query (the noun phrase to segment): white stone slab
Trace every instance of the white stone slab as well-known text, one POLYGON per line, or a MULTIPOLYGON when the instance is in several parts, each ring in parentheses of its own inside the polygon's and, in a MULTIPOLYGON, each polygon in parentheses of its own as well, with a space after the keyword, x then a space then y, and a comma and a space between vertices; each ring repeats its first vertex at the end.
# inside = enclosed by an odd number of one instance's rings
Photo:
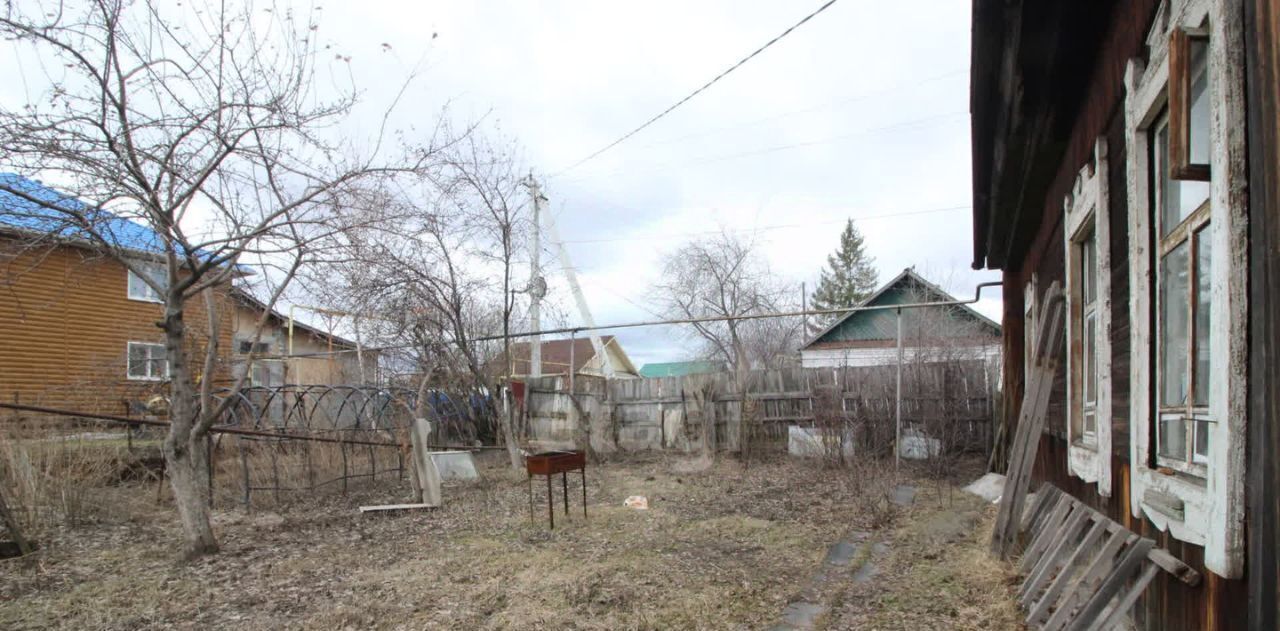
POLYGON ((456 479, 461 480, 472 480, 477 479, 478 475, 471 452, 467 451, 439 451, 430 453, 431 457, 442 480, 456 479))
MULTIPOLYGON (((828 454, 825 442, 830 442, 833 448, 836 438, 832 433, 822 429, 790 426, 788 434, 788 453, 793 456, 808 457, 822 457, 828 454)), ((853 439, 852 432, 845 432, 844 440, 840 446, 846 459, 851 459, 853 455, 853 439)))
POLYGON ((989 502, 994 503, 1002 496, 1006 478, 1005 475, 993 472, 984 475, 962 489, 967 492, 978 496, 989 502))

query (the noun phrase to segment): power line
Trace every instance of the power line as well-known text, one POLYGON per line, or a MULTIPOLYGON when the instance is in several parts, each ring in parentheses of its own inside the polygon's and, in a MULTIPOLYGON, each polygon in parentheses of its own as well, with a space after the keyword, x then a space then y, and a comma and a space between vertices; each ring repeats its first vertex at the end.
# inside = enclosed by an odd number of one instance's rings
MULTIPOLYGON (((504 335, 496 334, 469 338, 470 342, 496 341, 504 339, 566 334, 575 335, 583 332, 711 322, 750 320, 773 318, 788 318, 819 315, 824 316, 859 312, 909 309, 974 304, 978 302, 983 288, 1001 286, 1003 281, 979 282, 975 287, 974 299, 936 302, 880 305, 862 305, 829 309, 812 309, 792 311, 709 316, 638 321, 591 326, 572 326, 538 331, 512 332, 504 335)), ((352 353, 354 349, 297 353, 286 355, 263 355, 257 359, 284 359, 304 357, 320 357, 352 353)), ((378 352, 419 348, 413 344, 398 344, 364 348, 363 352, 378 352)), ((446 340, 452 345, 457 340, 446 340)), ((0 408, 8 405, 0 403, 0 408)))
POLYGON ((797 115, 816 112, 852 103, 864 101, 876 96, 893 93, 899 90, 919 87, 927 84, 957 76, 967 76, 968 68, 952 71, 923 79, 897 83, 835 101, 809 106, 802 109, 791 110, 759 118, 742 121, 713 129, 698 131, 678 136, 655 141, 639 146, 638 148, 654 147, 717 134, 753 126, 797 115))
POLYGON ((728 154, 706 157, 678 164, 664 163, 653 164, 648 168, 633 169, 629 168, 594 174, 589 173, 566 179, 565 182, 576 182, 622 174, 651 173, 702 165, 805 147, 813 146, 886 131, 924 128, 943 122, 961 122, 957 120, 945 120, 958 116, 969 116, 967 111, 953 111, 886 125, 818 139, 778 145, 728 154))
MULTIPOLYGON (((668 240, 673 237, 684 236, 701 236, 719 234, 723 232, 738 233, 759 232, 783 229, 803 228, 822 225, 843 224, 850 218, 835 220, 785 224, 777 224, 741 229, 697 231, 680 233, 667 233, 655 235, 593 239, 567 240, 563 243, 570 244, 606 243, 644 240, 668 240)), ((959 205, 953 206, 886 213, 880 214, 851 217, 855 221, 882 219, 972 209, 972 205, 959 205)), ((614 207, 629 210, 625 207, 615 205, 614 207)))
POLYGON ((604 289, 609 292, 652 316, 660 319, 668 317, 634 301, 625 295, 609 286, 607 283, 594 281, 584 276, 589 284, 604 289))
POLYGON ((714 84, 783 38, 802 25, 834 4, 838 0, 829 0, 817 9, 718 75, 677 102, 631 131, 611 143, 582 159, 554 175, 559 175, 569 171, 594 158, 620 144, 665 116, 714 84))
MULTIPOLYGON (((655 163, 647 169, 636 170, 626 169, 603 173, 582 175, 564 181, 575 182, 626 173, 651 173, 707 164, 827 143, 865 135, 894 130, 928 127, 936 121, 941 121, 949 117, 968 114, 962 111, 954 111, 900 122, 884 126, 864 129, 846 134, 842 134, 821 139, 774 146, 717 156, 710 156, 679 164, 667 163, 655 163)), ((562 203, 560 209, 551 213, 554 219, 559 221, 567 207, 562 203)), ((635 212, 640 212, 608 201, 603 204, 635 212)), ((591 195, 586 195, 599 201, 603 201, 591 195)), ((566 241, 566 243, 576 243, 582 241, 566 241)))

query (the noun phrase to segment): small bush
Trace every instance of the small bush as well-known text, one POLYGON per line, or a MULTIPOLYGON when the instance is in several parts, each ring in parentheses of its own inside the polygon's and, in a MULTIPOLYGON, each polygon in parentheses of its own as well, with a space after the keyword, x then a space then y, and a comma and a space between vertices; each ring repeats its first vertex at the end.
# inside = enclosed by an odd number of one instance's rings
POLYGON ((70 431, 34 433, 17 427, 0 431, 0 478, 5 481, 11 508, 28 537, 35 537, 59 525, 73 526, 98 520, 115 510, 112 503, 103 499, 100 490, 137 474, 136 468, 146 455, 159 456, 156 446, 139 446, 132 451, 127 448, 124 433, 117 437, 70 431))

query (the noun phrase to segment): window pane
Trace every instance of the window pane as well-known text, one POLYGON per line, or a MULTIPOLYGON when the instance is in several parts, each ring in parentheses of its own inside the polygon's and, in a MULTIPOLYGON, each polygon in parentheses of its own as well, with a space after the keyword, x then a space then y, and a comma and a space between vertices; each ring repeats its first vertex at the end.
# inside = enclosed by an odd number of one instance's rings
POLYGON ((1161 394, 1160 403, 1166 406, 1186 404, 1188 377, 1189 294, 1188 285, 1188 242, 1184 241, 1167 254, 1160 262, 1159 294, 1160 310, 1158 326, 1159 332, 1160 373, 1158 379, 1161 394))
POLYGON ((1211 372, 1210 343, 1211 311, 1212 245, 1210 232, 1207 227, 1196 232, 1195 239, 1197 250, 1196 271, 1197 281, 1196 285, 1195 342, 1194 350, 1195 356, 1194 398, 1197 405, 1209 405, 1209 385, 1211 372))
POLYGON ((1167 120, 1159 125, 1154 150, 1157 158, 1154 162, 1160 198, 1160 235, 1166 235, 1184 219, 1201 206, 1209 197, 1210 183, 1205 181, 1196 181, 1174 180, 1169 177, 1168 156, 1168 128, 1167 120))
POLYGON ((1096 433, 1097 426, 1096 423, 1096 415, 1092 413, 1086 413, 1083 417, 1083 433, 1087 435, 1091 435, 1096 433))
POLYGON ((1181 415, 1161 415, 1159 427, 1159 453, 1163 456, 1179 460, 1186 460, 1186 443, 1185 422, 1181 415))
POLYGON ((155 378, 168 378, 168 364, 164 345, 155 345, 151 347, 151 376, 155 378))
POLYGON ((132 271, 128 271, 128 295, 132 298, 144 300, 158 300, 157 295, 143 279, 132 271))
POLYGON ((1189 132, 1189 161, 1193 164, 1210 164, 1209 137, 1209 74, 1207 70, 1207 40, 1193 37, 1190 41, 1190 70, 1191 74, 1189 132))
POLYGON ((1084 365, 1083 386, 1083 399, 1086 404, 1090 404, 1096 402, 1097 364, 1097 322, 1096 313, 1090 313, 1086 318, 1083 337, 1083 361, 1084 365))
POLYGON ((1089 305, 1097 299, 1097 256, 1096 233, 1091 232, 1081 246, 1083 293, 1084 302, 1089 305))
MULTIPOLYGON (((163 290, 167 292, 168 284, 168 275, 165 266, 158 264, 148 264, 145 269, 148 276, 153 282, 163 290)), ((162 296, 157 292, 152 290, 149 292, 154 300, 161 300, 162 296)))
POLYGON ((1198 462, 1207 462, 1208 458, 1208 448, 1210 440, 1211 422, 1198 419, 1194 421, 1195 425, 1195 431, 1194 460, 1198 462))
POLYGON ((147 375, 146 369, 147 357, 147 351, 145 346, 141 345, 128 345, 128 376, 138 378, 145 378, 147 375))

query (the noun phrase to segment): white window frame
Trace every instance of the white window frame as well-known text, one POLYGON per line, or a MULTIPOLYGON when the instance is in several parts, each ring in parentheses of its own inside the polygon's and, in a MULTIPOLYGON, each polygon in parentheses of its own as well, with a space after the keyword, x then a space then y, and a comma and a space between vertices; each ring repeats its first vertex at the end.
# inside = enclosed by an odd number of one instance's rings
POLYGON ((133 376, 133 348, 138 347, 147 347, 154 352, 157 348, 161 355, 165 356, 165 345, 159 343, 128 341, 126 352, 126 376, 129 380, 140 381, 166 381, 169 377, 169 365, 167 355, 163 361, 163 375, 152 374, 156 360, 152 354, 148 353, 146 376, 133 376))
POLYGON ((1204 547, 1204 566, 1222 578, 1237 579, 1244 574, 1244 462, 1247 408, 1247 266, 1248 262, 1243 32, 1242 6, 1230 0, 1174 0, 1161 6, 1147 41, 1151 61, 1131 60, 1126 72, 1126 155, 1129 220, 1131 351, 1131 436, 1130 509, 1135 517, 1143 516, 1176 539, 1204 547), (1212 419, 1209 454, 1203 478, 1153 465, 1156 401, 1152 399, 1154 380, 1152 372, 1155 338, 1152 321, 1156 288, 1154 217, 1151 206, 1149 130, 1167 106, 1168 42, 1171 29, 1196 29, 1207 25, 1209 36, 1211 179, 1209 236, 1213 251, 1210 349, 1212 366, 1209 412, 1212 419))
MULTIPOLYGON (((1201 341, 1196 338, 1194 325, 1200 316, 1209 316, 1212 323, 1211 313, 1197 313, 1199 303, 1190 301, 1193 291, 1199 294, 1199 253, 1203 240, 1208 237, 1212 246, 1212 198, 1207 198, 1175 226, 1163 226, 1163 219, 1153 220, 1155 263, 1155 340, 1155 404, 1157 423, 1155 431, 1155 461, 1159 466, 1202 478, 1207 476, 1208 455, 1200 456, 1196 448, 1199 438, 1197 423, 1200 418, 1212 423, 1213 417, 1205 402, 1194 400, 1202 377, 1207 384, 1209 375, 1201 375, 1196 360, 1195 347, 1201 341), (1185 338, 1186 347, 1183 353, 1185 368, 1186 387, 1182 402, 1176 405, 1165 402, 1164 393, 1167 377, 1160 371, 1167 350, 1164 346, 1164 333, 1160 317, 1167 299, 1161 295, 1162 275, 1160 271, 1163 261, 1184 245, 1187 258, 1188 283, 1176 298, 1187 306, 1185 338), (1159 448, 1161 438, 1165 431, 1160 426, 1166 418, 1183 421, 1181 429, 1184 458, 1165 455, 1159 448), (1189 394, 1191 401, 1184 401, 1189 394)), ((1163 126, 1166 134, 1171 134, 1169 113, 1165 111, 1154 120, 1148 131, 1148 138, 1163 126)), ((1165 201, 1158 184, 1151 188, 1156 204, 1152 214, 1161 215, 1165 201)), ((1159 182, 1157 173, 1150 173, 1152 182, 1159 182)), ((1169 167, 1170 163, 1155 163, 1159 166, 1169 167)), ((1166 150, 1171 145, 1166 141, 1166 150)))
POLYGON ((1095 483, 1101 496, 1111 496, 1112 400, 1111 364, 1111 280, 1107 143, 1104 137, 1095 141, 1093 165, 1081 169, 1071 194, 1064 199, 1064 250, 1066 258, 1066 305, 1069 318, 1067 330, 1067 392, 1068 470, 1086 482, 1095 483), (1096 297, 1094 303, 1096 348, 1088 349, 1082 335, 1085 325, 1081 248, 1086 234, 1094 241, 1096 253, 1096 297), (1093 410, 1096 428, 1091 434, 1084 431, 1084 409, 1083 385, 1084 357, 1091 349, 1094 354, 1096 377, 1093 410))
MULTIPOLYGON (((126 280, 127 290, 127 296, 130 300, 157 303, 163 303, 163 298, 130 267, 126 267, 127 276, 126 280), (134 291, 140 286, 141 291, 134 291)), ((167 271, 163 265, 159 263, 144 261, 133 261, 132 265, 151 273, 153 279, 163 286, 167 285, 167 271)))

